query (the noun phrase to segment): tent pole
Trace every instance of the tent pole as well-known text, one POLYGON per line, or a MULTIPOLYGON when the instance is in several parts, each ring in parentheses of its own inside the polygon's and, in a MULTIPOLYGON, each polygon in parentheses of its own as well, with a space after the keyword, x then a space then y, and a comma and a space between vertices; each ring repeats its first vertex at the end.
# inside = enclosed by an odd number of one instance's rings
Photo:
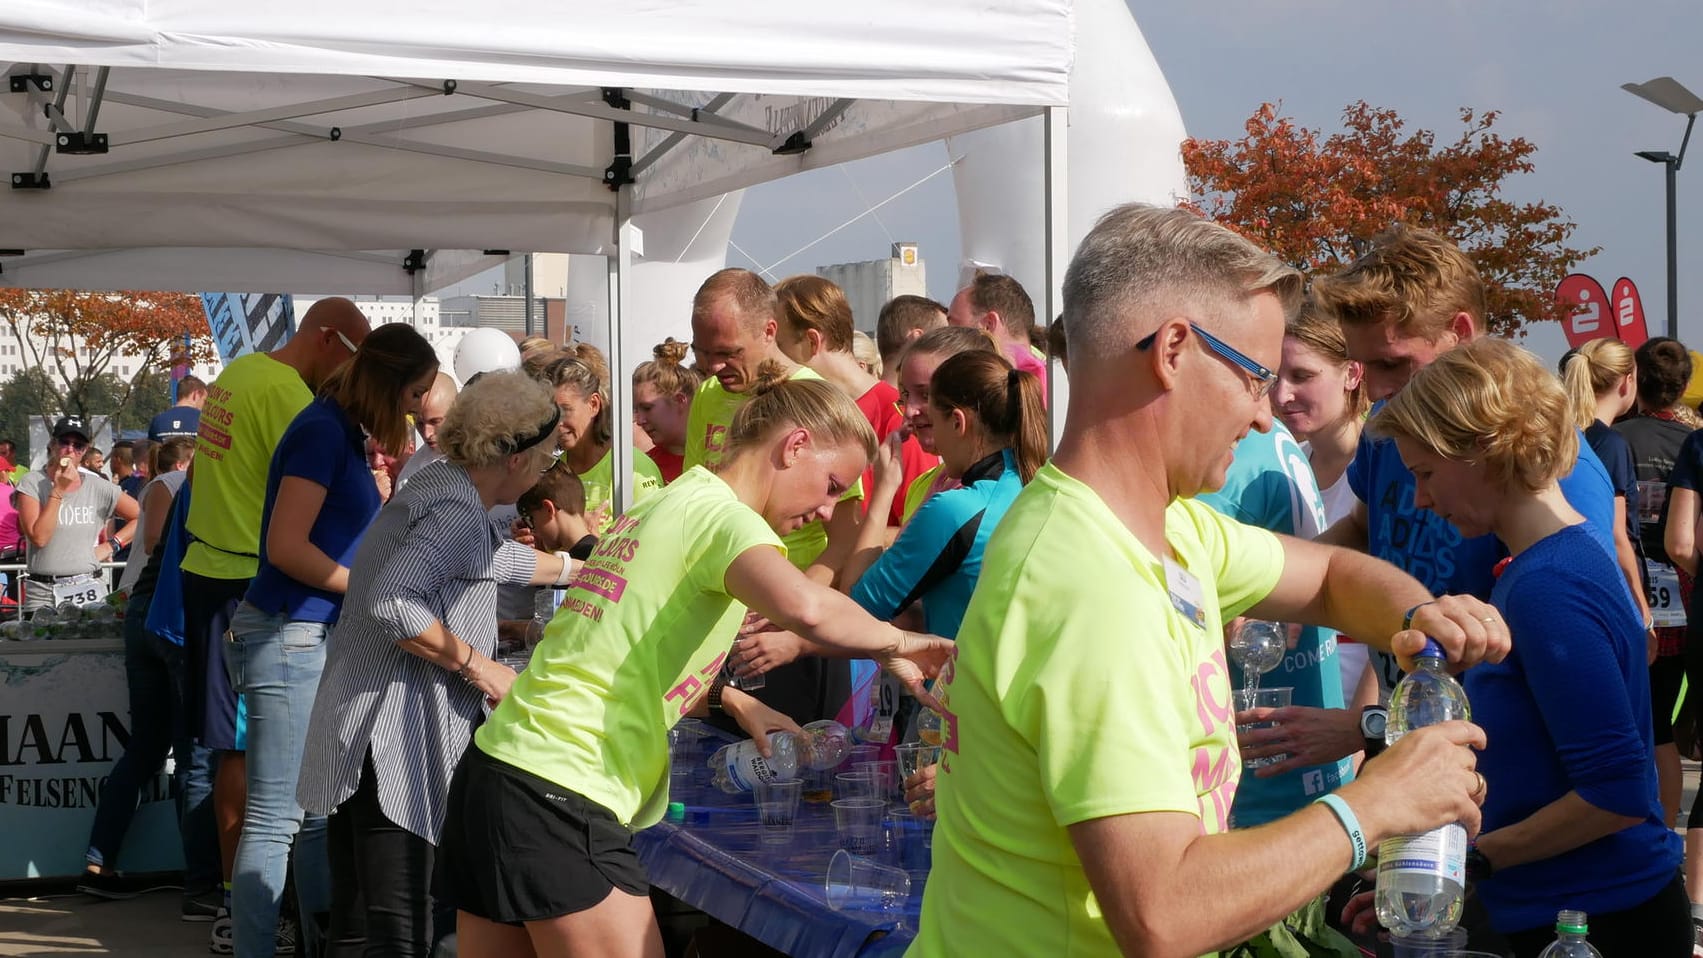
POLYGON ((609 327, 608 331, 612 437, 612 483, 611 498, 618 513, 625 514, 633 505, 632 471, 635 454, 633 443, 632 416, 633 401, 631 375, 624 348, 625 313, 629 306, 631 273, 636 246, 640 242, 639 231, 631 219, 632 185, 622 184, 617 190, 615 228, 615 252, 607 258, 608 274, 609 327))
MULTIPOLYGON (((1043 322, 1049 324, 1062 313, 1062 290, 1064 273, 1068 260, 1068 107, 1048 107, 1044 115, 1044 213, 1046 237, 1045 271, 1047 308, 1043 322)), ((1064 400, 1066 393, 1060 388, 1064 366, 1055 356, 1049 360, 1048 393, 1049 428, 1053 445, 1057 443, 1062 433, 1065 417, 1064 400)))

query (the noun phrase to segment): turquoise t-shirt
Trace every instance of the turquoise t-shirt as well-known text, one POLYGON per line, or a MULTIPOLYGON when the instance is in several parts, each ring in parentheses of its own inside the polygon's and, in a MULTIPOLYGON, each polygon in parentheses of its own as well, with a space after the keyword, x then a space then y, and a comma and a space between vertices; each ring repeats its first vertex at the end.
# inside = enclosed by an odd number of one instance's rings
MULTIPOLYGON (((1325 507, 1307 456, 1281 422, 1274 422, 1270 433, 1251 432, 1237 445, 1224 488, 1196 497, 1219 512, 1248 525, 1309 539, 1314 537, 1326 526, 1325 507)), ((1269 778, 1244 773, 1233 804, 1235 826, 1250 827, 1279 819, 1353 779, 1352 762, 1344 759, 1269 778)), ((1337 656, 1337 632, 1308 625, 1278 668, 1262 677, 1261 688, 1293 687, 1293 705, 1341 709, 1345 702, 1337 656)), ((1230 669, 1234 687, 1245 688, 1246 678, 1232 661, 1230 669)))

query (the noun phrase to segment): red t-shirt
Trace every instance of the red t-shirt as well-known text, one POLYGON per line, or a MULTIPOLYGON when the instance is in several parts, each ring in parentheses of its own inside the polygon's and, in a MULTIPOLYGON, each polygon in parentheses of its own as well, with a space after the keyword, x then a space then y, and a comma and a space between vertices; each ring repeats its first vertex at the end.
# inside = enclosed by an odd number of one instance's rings
POLYGON ((665 484, 670 483, 679 477, 683 470, 684 454, 673 454, 663 447, 654 445, 647 453, 656 465, 665 484))
MULTIPOLYGON (((884 382, 878 382, 856 400, 856 404, 870 422, 877 436, 878 441, 885 442, 888 436, 905 425, 904 415, 898 407, 899 394, 896 388, 884 382)), ((902 475, 901 492, 894 498, 887 524, 895 527, 902 524, 903 493, 917 477, 939 463, 938 457, 926 453, 914 437, 907 437, 901 448, 902 475)), ((874 486, 873 467, 863 474, 863 483, 867 502, 874 486)))

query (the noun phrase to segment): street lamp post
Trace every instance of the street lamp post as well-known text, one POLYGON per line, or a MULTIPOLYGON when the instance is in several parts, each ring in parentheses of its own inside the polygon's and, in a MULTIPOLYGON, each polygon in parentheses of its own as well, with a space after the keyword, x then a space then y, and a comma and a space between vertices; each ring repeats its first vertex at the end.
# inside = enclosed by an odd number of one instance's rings
POLYGON ((1697 114, 1703 111, 1703 100, 1671 77, 1660 77, 1641 84, 1628 83, 1621 85, 1623 89, 1676 114, 1687 116, 1687 124, 1678 155, 1663 151, 1638 151, 1635 155, 1648 161, 1662 164, 1665 169, 1667 278, 1667 321, 1666 336, 1678 339, 1678 287, 1676 175, 1682 164, 1697 114))

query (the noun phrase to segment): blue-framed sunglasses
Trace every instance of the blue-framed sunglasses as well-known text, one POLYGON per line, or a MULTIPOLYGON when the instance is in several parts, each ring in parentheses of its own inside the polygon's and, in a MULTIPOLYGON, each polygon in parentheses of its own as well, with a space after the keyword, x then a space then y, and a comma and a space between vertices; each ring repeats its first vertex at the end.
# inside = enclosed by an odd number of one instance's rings
MULTIPOLYGON (((1255 399, 1264 399, 1277 382, 1277 373, 1259 363, 1190 321, 1188 325, 1191 331, 1199 337, 1207 348, 1231 364, 1248 377, 1251 390, 1255 399)), ((1138 342, 1136 348, 1145 352, 1153 343, 1157 334, 1156 330, 1138 342)))

